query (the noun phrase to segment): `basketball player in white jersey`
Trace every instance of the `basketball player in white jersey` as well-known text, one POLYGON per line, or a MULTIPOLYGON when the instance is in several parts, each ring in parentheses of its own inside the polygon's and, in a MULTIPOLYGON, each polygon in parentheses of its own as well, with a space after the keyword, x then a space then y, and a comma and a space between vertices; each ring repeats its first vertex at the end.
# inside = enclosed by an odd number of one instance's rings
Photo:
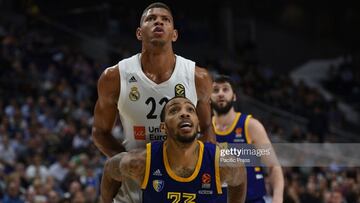
MULTIPOLYGON (((92 136, 95 144, 103 153, 110 157, 124 151, 136 148, 145 148, 145 144, 151 141, 166 139, 160 131, 160 116, 161 110, 169 98, 176 96, 187 96, 196 106, 200 121, 201 135, 200 140, 215 142, 215 137, 211 123, 211 116, 210 99, 212 87, 211 75, 204 69, 196 66, 194 62, 174 54, 172 44, 178 37, 178 33, 174 26, 172 14, 168 6, 162 3, 153 3, 144 10, 140 22, 140 26, 136 31, 136 38, 142 42, 142 52, 121 61, 116 65, 105 70, 100 77, 98 83, 98 99, 95 106, 92 136), (111 134, 117 111, 123 126, 125 139, 122 143, 118 142, 111 134)), ((141 196, 140 189, 129 181, 123 181, 119 194, 115 197, 116 202, 141 202, 141 196)), ((115 184, 105 192, 113 196, 117 193, 119 186, 115 184)))

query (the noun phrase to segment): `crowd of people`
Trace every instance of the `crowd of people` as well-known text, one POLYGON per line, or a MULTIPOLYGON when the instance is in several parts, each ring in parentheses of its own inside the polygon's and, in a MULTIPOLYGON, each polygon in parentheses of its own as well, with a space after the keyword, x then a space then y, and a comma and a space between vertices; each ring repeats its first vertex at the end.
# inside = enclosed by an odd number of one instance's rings
POLYGON ((360 172, 359 168, 346 168, 332 167, 324 168, 318 167, 320 168, 284 168, 285 182, 285 189, 284 202, 291 203, 320 203, 318 202, 327 203, 356 203, 360 202, 360 183, 359 185, 360 177, 360 172))
POLYGON ((2 202, 97 202, 99 191, 99 177, 102 171, 104 158, 91 141, 92 110, 96 96, 96 79, 101 68, 96 64, 79 53, 74 52, 72 47, 65 45, 58 46, 56 40, 47 33, 37 30, 28 29, 24 30, 17 28, 3 26, 1 36, 0 73, 1 88, 0 115, 0 198, 2 202))
MULTIPOLYGON (((101 64, 87 57, 73 46, 62 43, 46 31, 21 26, 15 27, 0 25, 0 39, 1 43, 0 60, 0 202, 6 203, 39 202, 84 202, 88 203, 99 202, 99 185, 105 157, 98 151, 91 140, 92 113, 96 96, 96 80, 107 64, 101 64)), ((275 74, 269 69, 265 69, 254 66, 248 66, 244 68, 240 68, 233 74, 238 86, 244 93, 265 103, 306 117, 310 120, 308 130, 317 135, 315 141, 324 141, 324 135, 327 131, 329 124, 341 125, 343 115, 337 108, 335 102, 327 102, 316 89, 309 88, 303 83, 296 84, 286 75, 275 74)), ((286 185, 284 202, 318 202, 331 203, 342 202, 353 203, 360 202, 360 168, 344 168, 335 166, 324 168, 284 168, 286 185)), ((289 136, 289 141, 295 142, 307 138, 297 135, 289 136)), ((300 134, 308 132, 304 128, 300 134)))
POLYGON ((358 66, 359 66, 359 62, 356 55, 352 56, 353 55, 344 55, 344 61, 337 67, 331 65, 328 75, 328 79, 324 81, 325 87, 332 92, 337 96, 341 98, 348 103, 352 104, 359 113, 360 111, 360 104, 359 106, 360 98, 360 72, 358 66))

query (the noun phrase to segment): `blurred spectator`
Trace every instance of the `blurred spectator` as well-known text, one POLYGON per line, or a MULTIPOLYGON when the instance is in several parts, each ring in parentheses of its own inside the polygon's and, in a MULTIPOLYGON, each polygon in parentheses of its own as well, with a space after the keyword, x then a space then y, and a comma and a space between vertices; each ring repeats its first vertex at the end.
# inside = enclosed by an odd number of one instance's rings
POLYGON ((75 136, 73 140, 73 147, 79 154, 79 152, 83 152, 87 149, 91 142, 90 135, 90 134, 87 128, 86 127, 82 127, 84 128, 81 128, 79 133, 75 135, 75 136))
POLYGON ((58 193, 58 194, 62 194, 62 190, 61 189, 57 183, 54 177, 52 176, 47 176, 46 181, 44 184, 44 193, 47 194, 51 191, 54 191, 58 193))
POLYGON ((70 191, 71 189, 71 184, 75 185, 73 187, 77 185, 80 181, 80 177, 77 173, 76 163, 70 162, 68 168, 69 169, 68 172, 61 183, 61 188, 65 191, 70 191))
POLYGON ((40 154, 35 154, 32 158, 31 162, 32 164, 27 167, 26 172, 26 177, 29 182, 32 182, 33 179, 38 178, 44 183, 48 175, 49 174, 48 169, 45 165, 41 165, 43 164, 42 157, 40 154))
POLYGON ((344 203, 344 201, 342 193, 339 191, 333 191, 332 193, 331 191, 330 202, 331 203, 344 203))
POLYGON ((57 160, 57 161, 50 166, 49 171, 49 175, 54 176, 58 183, 59 183, 63 182, 64 178, 65 178, 69 171, 69 157, 68 153, 62 153, 58 155, 57 160))
POLYGON ((60 197, 58 193, 56 191, 52 190, 48 192, 47 195, 47 203, 59 203, 60 201, 60 197))
POLYGON ((82 190, 82 188, 81 183, 75 180, 70 183, 69 192, 71 196, 74 196, 77 192, 81 192, 82 190))
POLYGON ((88 185, 85 189, 84 193, 85 197, 85 202, 88 203, 97 203, 99 201, 98 194, 99 194, 97 188, 91 185, 88 185))
POLYGON ((325 139, 325 135, 327 134, 329 129, 327 116, 326 115, 322 106, 318 105, 317 105, 313 108, 313 112, 311 116, 310 117, 308 127, 309 132, 315 134, 318 139, 318 142, 323 143, 325 139))
POLYGON ((289 141, 293 143, 297 143, 304 142, 305 140, 305 136, 301 130, 299 126, 295 126, 293 129, 291 134, 290 137, 289 141))
POLYGON ((25 165, 23 163, 19 162, 17 163, 16 164, 14 174, 17 174, 18 178, 19 176, 20 182, 20 187, 25 189, 26 188, 28 187, 30 183, 29 182, 26 176, 26 172, 25 165))
POLYGON ((85 203, 86 201, 84 194, 82 191, 78 191, 76 192, 72 195, 71 202, 74 203, 85 203))
POLYGON ((305 192, 302 194, 301 198, 301 202, 312 203, 317 203, 321 201, 321 199, 319 191, 318 192, 314 177, 310 175, 306 186, 305 192))
POLYGON ((24 200, 20 192, 18 183, 14 181, 12 181, 8 183, 7 192, 4 196, 2 200, 3 203, 24 203, 24 200))
POLYGON ((35 199, 37 199, 41 201, 45 201, 47 200, 46 193, 44 185, 45 187, 45 185, 40 178, 35 178, 33 181, 32 185, 29 187, 33 188, 35 195, 35 199))
POLYGON ((3 135, 0 139, 1 139, 0 148, 0 163, 2 163, 6 166, 7 170, 12 170, 13 166, 14 167, 17 156, 14 149, 11 147, 10 143, 9 138, 7 135, 3 135))
POLYGON ((7 187, 6 183, 4 171, 4 167, 0 162, 0 198, 1 200, 3 196, 6 191, 5 191, 6 189, 6 185, 7 187))

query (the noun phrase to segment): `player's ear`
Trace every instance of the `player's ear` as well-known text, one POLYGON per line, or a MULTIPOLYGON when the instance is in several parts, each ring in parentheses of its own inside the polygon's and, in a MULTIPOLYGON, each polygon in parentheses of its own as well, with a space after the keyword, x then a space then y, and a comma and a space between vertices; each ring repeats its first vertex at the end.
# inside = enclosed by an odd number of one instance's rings
POLYGON ((173 31, 172 42, 176 42, 178 37, 178 32, 175 28, 173 31))
POLYGON ((236 101, 237 99, 237 95, 235 93, 233 96, 233 101, 236 101))
POLYGON ((167 129, 165 123, 166 122, 161 122, 160 125, 160 130, 163 134, 167 135, 167 129))
POLYGON ((136 35, 137 39, 141 41, 142 39, 141 29, 139 26, 136 30, 136 35))

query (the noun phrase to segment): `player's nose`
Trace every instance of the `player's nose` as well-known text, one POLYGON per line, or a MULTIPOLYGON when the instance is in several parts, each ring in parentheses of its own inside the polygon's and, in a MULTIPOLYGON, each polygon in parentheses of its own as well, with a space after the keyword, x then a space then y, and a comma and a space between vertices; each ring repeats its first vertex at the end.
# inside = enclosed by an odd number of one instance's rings
POLYGON ((160 17, 157 17, 154 24, 156 26, 162 25, 160 26, 164 25, 164 24, 160 17))
POLYGON ((219 99, 220 98, 223 98, 224 97, 224 93, 221 89, 218 94, 219 99))
POLYGON ((181 118, 186 118, 190 117, 190 114, 185 110, 181 110, 180 115, 181 118))

